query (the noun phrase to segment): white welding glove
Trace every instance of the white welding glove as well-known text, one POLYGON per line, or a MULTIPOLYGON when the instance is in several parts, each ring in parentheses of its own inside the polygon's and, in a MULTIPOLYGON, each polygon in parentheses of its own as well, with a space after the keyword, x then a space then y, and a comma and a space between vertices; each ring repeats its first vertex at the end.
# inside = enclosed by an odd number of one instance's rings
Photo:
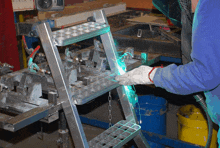
POLYGON ((146 84, 153 84, 150 80, 151 79, 152 81, 156 71, 156 67, 154 70, 152 67, 146 66, 141 66, 139 67, 134 69, 122 75, 117 76, 115 79, 117 81, 119 81, 119 84, 124 85, 129 85, 146 84), (149 80, 149 75, 149 74, 151 71, 150 78, 149 80), (153 70, 151 73, 152 68, 153 70))

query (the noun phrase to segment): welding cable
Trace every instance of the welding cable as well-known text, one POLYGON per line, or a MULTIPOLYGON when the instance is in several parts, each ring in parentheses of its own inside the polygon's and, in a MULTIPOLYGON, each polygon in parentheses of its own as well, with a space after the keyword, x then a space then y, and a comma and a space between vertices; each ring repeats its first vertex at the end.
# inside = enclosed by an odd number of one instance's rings
POLYGON ((31 54, 28 62, 28 69, 33 72, 37 72, 33 69, 36 68, 36 70, 39 70, 39 67, 34 63, 33 62, 34 57, 36 53, 40 48, 40 46, 38 45, 31 54))
POLYGON ((40 49, 40 45, 38 45, 31 54, 30 57, 30 58, 34 58, 34 57, 39 49, 40 49))
POLYGON ((209 148, 211 143, 212 135, 213 124, 211 119, 208 113, 207 106, 202 96, 200 95, 195 95, 194 97, 199 104, 201 105, 205 112, 207 117, 208 123, 208 130, 209 130, 208 134, 208 138, 205 148, 209 148))
POLYGON ((36 72, 36 70, 39 71, 40 69, 35 62, 34 64, 33 61, 33 60, 36 53, 40 48, 40 46, 38 45, 31 54, 28 62, 28 69, 32 72, 36 72))
POLYGON ((26 36, 22 35, 22 39, 24 44, 24 47, 27 52, 28 48, 25 37, 26 36))
POLYGON ((32 53, 33 49, 31 47, 30 49, 28 48, 26 40, 24 35, 22 35, 22 39, 24 46, 24 48, 28 55, 30 55, 32 53))

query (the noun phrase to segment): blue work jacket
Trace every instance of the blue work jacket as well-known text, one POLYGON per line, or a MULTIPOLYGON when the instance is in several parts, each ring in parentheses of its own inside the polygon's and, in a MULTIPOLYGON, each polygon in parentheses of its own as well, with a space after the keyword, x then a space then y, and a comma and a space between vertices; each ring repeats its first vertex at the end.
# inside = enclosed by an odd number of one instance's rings
MULTIPOLYGON (((165 89, 169 92, 176 94, 185 95, 194 93, 204 91, 206 97, 206 101, 208 108, 208 112, 212 119, 216 124, 220 125, 220 25, 220 0, 200 0, 198 4, 194 15, 192 31, 192 48, 191 57, 192 61, 187 64, 178 66, 174 64, 172 64, 164 68, 158 68, 153 79, 155 86, 160 87, 165 89)), ((218 143, 220 143, 220 130, 218 133, 218 143)))

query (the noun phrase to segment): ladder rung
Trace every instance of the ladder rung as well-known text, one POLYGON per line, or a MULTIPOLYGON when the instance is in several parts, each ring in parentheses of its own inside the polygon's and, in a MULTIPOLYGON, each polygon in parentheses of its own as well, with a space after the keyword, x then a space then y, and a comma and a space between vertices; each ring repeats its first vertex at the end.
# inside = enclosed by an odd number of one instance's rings
POLYGON ((70 27, 56 31, 55 31, 52 32, 54 40, 55 39, 57 46, 64 46, 68 45, 85 40, 91 38, 104 34, 110 31, 110 26, 106 24, 94 22, 89 22, 79 25, 70 27))
POLYGON ((133 122, 128 122, 124 120, 120 121, 113 126, 108 129, 93 139, 89 142, 89 147, 92 148, 119 148, 121 147, 139 134, 140 129, 141 131, 141 126, 136 124, 133 122))
POLYGON ((85 87, 81 87, 83 88, 76 90, 78 91, 71 92, 75 95, 73 95, 73 99, 77 105, 82 105, 104 94, 120 86, 120 84, 116 81, 114 80, 115 76, 114 74, 113 74, 106 77, 98 79, 98 80, 93 82, 85 87))

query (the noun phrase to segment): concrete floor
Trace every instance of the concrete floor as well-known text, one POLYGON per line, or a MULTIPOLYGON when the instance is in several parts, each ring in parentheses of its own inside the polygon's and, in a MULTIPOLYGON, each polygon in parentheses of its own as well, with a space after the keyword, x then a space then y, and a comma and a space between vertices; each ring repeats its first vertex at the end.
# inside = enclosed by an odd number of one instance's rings
MULTIPOLYGON (((53 148, 57 147, 56 141, 58 138, 58 132, 56 127, 58 127, 58 123, 56 122, 48 125, 47 124, 43 124, 43 138, 41 133, 40 132, 40 123, 36 123, 31 125, 26 128, 19 131, 15 133, 8 132, 6 131, 0 130, 1 135, 0 146, 6 148, 25 148, 23 147, 32 148, 53 148)), ((91 117, 91 115, 93 119, 98 119, 103 121, 108 122, 107 115, 106 117, 105 111, 107 111, 108 103, 106 103, 94 110, 90 113, 83 116, 91 117), (101 110, 105 112, 103 114, 97 114, 98 111, 100 113, 100 109, 101 110)), ((171 121, 175 118, 175 113, 168 112, 167 115, 168 120, 167 121, 167 132, 167 136, 174 138, 177 138, 177 125, 171 121)), ((88 125, 83 124, 83 126, 86 136, 87 140, 89 141, 104 131, 104 129, 99 128, 88 125)), ((123 117, 118 106, 117 101, 112 101, 113 110, 113 123, 115 123, 118 121, 123 119, 123 117)), ((70 145, 72 146, 71 139, 70 141, 70 145)), ((127 147, 131 147, 128 144, 127 147)), ((130 142, 131 146, 132 142, 130 142)))
MULTIPOLYGON (((1 140, 0 142, 0 146, 6 148, 45 148, 54 148, 58 147, 56 141, 58 138, 58 132, 56 129, 54 132, 48 133, 43 132, 43 135, 40 133, 31 134, 27 132, 19 133, 21 134, 16 136, 18 137, 15 139, 11 137, 12 139, 8 141, 9 140, 1 140), (24 135, 28 133, 29 134, 30 134, 29 136, 24 138, 24 135)), ((89 141, 104 131, 104 129, 96 128, 93 127, 88 125, 83 125, 83 127, 85 131, 87 140, 89 141)), ((69 138, 70 146, 73 147, 73 145, 71 141, 69 138)), ((0 131, 1 133, 3 132, 1 131, 0 131)))
MULTIPOLYGON (((15 133, 8 132, 0 129, 0 146, 6 148, 45 148, 56 148, 57 146, 56 140, 58 139, 58 122, 56 121, 53 123, 49 124, 37 122, 23 129, 22 129, 15 133), (43 138, 41 133, 39 133, 41 129, 41 123, 43 128, 43 138)), ((81 115, 86 117, 108 122, 108 101, 107 103, 108 94, 105 94, 94 101, 88 104, 82 106, 78 106, 78 110, 81 115)), ((166 133, 168 137, 177 139, 177 134, 178 130, 177 125, 177 118, 176 114, 180 106, 185 103, 180 104, 170 101, 173 99, 168 95, 171 99, 168 99, 168 110, 166 116, 166 133)), ((117 94, 113 90, 112 95, 113 99, 112 104, 112 123, 115 123, 123 119, 123 115, 120 108, 120 104, 118 100, 117 94)), ((86 135, 87 141, 89 141, 104 131, 104 129, 102 129, 83 124, 83 127, 86 135)), ((137 95, 144 95, 150 92, 145 92, 146 88, 140 89, 137 86, 137 95)), ((134 143, 129 142, 124 148, 128 148, 134 143)), ((151 93, 158 93, 151 91, 154 89, 147 88, 151 93)), ((72 146, 71 138, 70 141, 70 145, 72 146)), ((160 93, 164 93, 161 89, 160 93)), ((179 96, 174 96, 174 98, 177 97, 179 96)), ((166 96, 163 97, 166 98, 166 96)))

